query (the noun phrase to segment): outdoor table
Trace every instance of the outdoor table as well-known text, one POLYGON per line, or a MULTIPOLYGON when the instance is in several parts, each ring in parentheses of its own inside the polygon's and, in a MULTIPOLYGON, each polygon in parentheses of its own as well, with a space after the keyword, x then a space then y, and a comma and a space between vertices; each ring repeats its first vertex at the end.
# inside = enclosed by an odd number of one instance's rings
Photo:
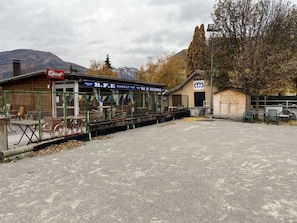
POLYGON ((37 120, 11 120, 10 123, 13 124, 17 125, 22 130, 22 134, 19 140, 15 145, 18 145, 21 141, 24 136, 26 136, 27 137, 29 141, 28 141, 27 145, 34 142, 33 140, 34 136, 37 140, 38 141, 40 141, 39 137, 35 134, 35 126, 37 126, 39 125, 39 121, 37 120), (25 132, 28 130, 29 130, 29 133, 25 132))
POLYGON ((108 118, 108 109, 112 108, 110 107, 112 106, 98 106, 99 111, 102 109, 104 112, 105 118, 108 118))
MULTIPOLYGON (((17 115, 12 115, 10 114, 6 116, 9 118, 10 118, 10 120, 15 120, 17 117, 17 115)), ((12 132, 16 132, 12 127, 10 123, 12 122, 10 121, 10 122, 7 126, 10 130, 12 132)))

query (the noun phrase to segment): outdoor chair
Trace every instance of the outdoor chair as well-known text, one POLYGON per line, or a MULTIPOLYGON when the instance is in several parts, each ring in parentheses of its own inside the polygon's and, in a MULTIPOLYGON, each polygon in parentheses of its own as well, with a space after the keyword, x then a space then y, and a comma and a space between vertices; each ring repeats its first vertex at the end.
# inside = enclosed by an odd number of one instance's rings
POLYGON ((242 122, 249 121, 252 123, 254 122, 254 111, 250 110, 247 110, 243 113, 242 122))
POLYGON ((17 114, 17 119, 22 120, 20 119, 24 119, 25 111, 25 110, 24 106, 20 106, 18 111, 17 114))
POLYGON ((279 124, 279 117, 278 110, 276 109, 268 109, 268 111, 266 115, 266 118, 267 126, 270 122, 275 121, 278 126, 279 124))
POLYGON ((46 117, 44 119, 45 122, 42 127, 42 132, 44 133, 48 133, 52 136, 54 136, 56 132, 60 135, 59 136, 62 134, 63 128, 64 127, 62 123, 62 118, 46 117))

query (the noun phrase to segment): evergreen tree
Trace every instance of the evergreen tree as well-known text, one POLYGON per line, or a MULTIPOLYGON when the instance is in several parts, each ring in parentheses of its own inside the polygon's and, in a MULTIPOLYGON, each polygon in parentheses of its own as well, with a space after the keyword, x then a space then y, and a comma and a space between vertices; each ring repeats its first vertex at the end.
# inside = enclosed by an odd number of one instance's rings
POLYGON ((210 66, 210 62, 209 55, 210 55, 209 50, 207 46, 205 34, 204 25, 202 24, 199 29, 198 25, 195 29, 194 33, 193 38, 188 48, 186 62, 187 60, 187 76, 188 76, 196 70, 198 69, 203 70, 208 70, 210 66))
POLYGON ((90 60, 90 67, 88 71, 89 74, 105 76, 113 77, 117 77, 117 73, 110 68, 108 67, 108 63, 110 66, 109 59, 108 57, 106 60, 107 61, 102 61, 90 60))
POLYGON ((110 69, 113 69, 111 65, 110 58, 109 60, 109 56, 108 53, 105 61, 104 60, 105 66, 106 67, 110 69))

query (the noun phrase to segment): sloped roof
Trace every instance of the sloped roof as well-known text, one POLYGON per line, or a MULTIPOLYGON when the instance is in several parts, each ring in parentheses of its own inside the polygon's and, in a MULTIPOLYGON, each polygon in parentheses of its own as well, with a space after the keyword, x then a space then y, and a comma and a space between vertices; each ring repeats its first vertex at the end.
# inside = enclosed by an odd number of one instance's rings
POLYGON ((241 93, 250 95, 250 93, 238 88, 226 88, 226 89, 213 93, 216 94, 229 90, 235 91, 241 93))
POLYGON ((194 77, 194 76, 199 75, 204 76, 202 77, 206 78, 205 72, 202 70, 197 70, 195 71, 186 78, 184 82, 177 86, 171 89, 166 92, 165 91, 165 95, 167 95, 171 94, 171 93, 176 91, 182 89, 184 85, 194 77))
MULTIPOLYGON (((166 86, 165 84, 153 83, 146 82, 135 80, 131 80, 123 79, 115 77, 100 76, 81 73, 73 73, 65 72, 65 79, 84 79, 100 81, 106 81, 116 83, 116 82, 123 83, 138 84, 142 85, 147 86, 161 87, 162 88, 166 86)), ((0 84, 3 84, 8 83, 12 81, 22 80, 28 78, 37 76, 46 75, 46 70, 41 70, 35 72, 23 74, 16 76, 0 80, 0 84)))

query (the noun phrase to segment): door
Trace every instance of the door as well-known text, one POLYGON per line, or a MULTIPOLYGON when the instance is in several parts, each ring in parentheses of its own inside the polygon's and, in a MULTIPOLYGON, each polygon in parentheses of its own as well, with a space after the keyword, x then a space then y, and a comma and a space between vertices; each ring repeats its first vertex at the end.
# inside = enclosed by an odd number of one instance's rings
POLYGON ((175 107, 180 106, 181 106, 181 94, 177 94, 179 95, 172 95, 172 106, 177 106, 175 107))
POLYGON ((75 114, 75 97, 76 99, 74 92, 74 85, 70 84, 67 84, 63 85, 57 85, 55 91, 55 98, 54 96, 55 104, 55 113, 56 117, 64 117, 64 109, 66 113, 66 116, 74 116, 75 114))
POLYGON ((205 97, 205 92, 194 92, 195 107, 199 106, 203 106, 204 105, 205 97))

